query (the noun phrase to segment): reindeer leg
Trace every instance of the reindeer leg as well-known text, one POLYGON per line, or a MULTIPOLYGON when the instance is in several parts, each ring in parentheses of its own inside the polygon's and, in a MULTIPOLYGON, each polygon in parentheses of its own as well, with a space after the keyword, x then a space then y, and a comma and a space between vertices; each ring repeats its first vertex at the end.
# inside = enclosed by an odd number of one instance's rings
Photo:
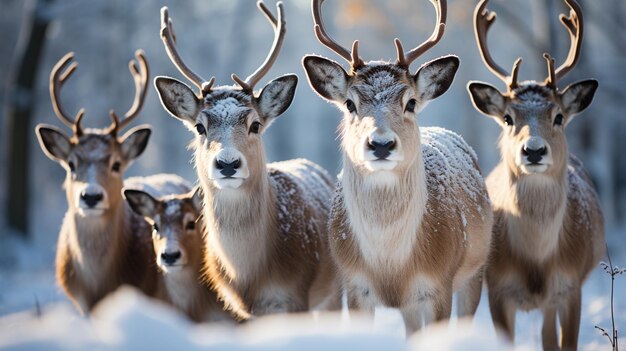
POLYGON ((499 296, 498 292, 490 290, 489 293, 489 305, 492 318, 494 325, 498 331, 504 332, 507 338, 512 342, 514 341, 515 327, 515 308, 501 296, 499 296))
POLYGON ((581 316, 581 292, 580 288, 575 289, 566 301, 564 305, 559 308, 558 313, 561 326, 562 336, 562 350, 576 350, 578 341, 579 331, 581 316))
POLYGON ((556 321, 556 309, 553 307, 547 307, 543 309, 542 343, 544 350, 559 350, 558 342, 557 338, 556 321))
POLYGON ((459 318, 471 316, 473 317, 480 301, 484 272, 484 268, 480 268, 477 272, 458 292, 457 308, 458 312, 457 313, 459 318))

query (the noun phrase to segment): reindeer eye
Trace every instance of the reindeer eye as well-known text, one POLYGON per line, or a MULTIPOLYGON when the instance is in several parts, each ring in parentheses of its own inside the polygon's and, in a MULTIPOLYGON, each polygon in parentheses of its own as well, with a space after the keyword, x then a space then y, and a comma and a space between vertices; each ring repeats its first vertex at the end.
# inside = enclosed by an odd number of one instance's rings
POLYGON ((514 124, 513 121, 513 120, 511 116, 507 114, 508 115, 504 115, 503 120, 504 118, 504 123, 509 126, 512 126, 514 124))
POLYGON ((416 100, 414 99, 410 99, 407 103, 405 108, 405 112, 407 112, 414 113, 415 111, 416 104, 416 100))
POLYGON ((189 222, 188 222, 185 228, 187 230, 195 230, 196 226, 195 222, 191 221, 189 222))
POLYGON ((206 134, 206 130, 204 126, 201 124, 199 123, 195 125, 196 130, 199 135, 203 135, 206 134))
POLYGON ((562 125, 564 116, 560 113, 558 114, 557 114, 554 121, 554 125, 562 125))
POLYGON ((152 227, 153 231, 159 232, 157 231, 159 231, 159 226, 155 223, 153 223, 152 227))
POLYGON ((356 112, 356 106, 354 102, 352 100, 348 99, 345 103, 346 107, 350 113, 352 113, 356 112))
POLYGON ((74 172, 75 170, 75 165, 73 161, 69 161, 68 164, 69 167, 71 172, 74 172))
POLYGON ((256 121, 252 123, 249 130, 249 134, 251 133, 258 134, 261 126, 261 123, 257 121, 256 121))
POLYGON ((120 170, 121 164, 119 161, 117 161, 113 163, 112 167, 112 171, 117 172, 121 171, 120 170))

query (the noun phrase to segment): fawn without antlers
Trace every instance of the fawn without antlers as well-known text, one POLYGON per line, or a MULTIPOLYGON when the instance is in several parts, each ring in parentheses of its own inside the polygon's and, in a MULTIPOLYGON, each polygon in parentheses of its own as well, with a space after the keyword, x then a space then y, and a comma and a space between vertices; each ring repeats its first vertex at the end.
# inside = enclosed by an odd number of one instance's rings
POLYGON ((571 44, 567 60, 555 70, 554 61, 549 54, 544 54, 548 68, 548 77, 544 82, 528 81, 518 83, 517 78, 521 59, 516 60, 511 74, 496 64, 489 53, 486 40, 488 30, 495 20, 495 14, 486 9, 488 1, 482 0, 475 9, 475 34, 480 51, 488 68, 507 85, 507 91, 502 93, 490 85, 478 82, 470 82, 468 89, 475 108, 496 121, 503 128, 499 143, 501 161, 487 178, 487 187, 493 203, 494 217, 494 243, 486 274, 490 308, 494 323, 513 340, 516 310, 540 309, 543 314, 542 340, 544 349, 559 349, 556 318, 558 313, 561 329, 561 348, 571 350, 577 347, 581 308, 581 287, 586 277, 603 255, 604 241, 603 218, 592 183, 581 162, 568 152, 565 127, 575 115, 586 109, 591 103, 598 84, 594 79, 574 83, 560 91, 556 82, 572 69, 578 60, 583 36, 583 21, 581 7, 573 0, 565 0, 570 9, 570 16, 561 15, 560 19, 570 34, 571 44))
POLYGON ((200 217, 202 202, 200 190, 197 186, 194 190, 184 194, 170 194, 156 199, 144 190, 132 189, 124 189, 124 195, 131 208, 139 215, 145 218, 152 228, 152 244, 159 273, 159 284, 156 294, 157 298, 167 302, 184 313, 192 320, 196 322, 239 320, 246 320, 249 316, 240 309, 227 312, 215 293, 201 275, 203 269, 204 249, 202 242, 202 223, 200 217))

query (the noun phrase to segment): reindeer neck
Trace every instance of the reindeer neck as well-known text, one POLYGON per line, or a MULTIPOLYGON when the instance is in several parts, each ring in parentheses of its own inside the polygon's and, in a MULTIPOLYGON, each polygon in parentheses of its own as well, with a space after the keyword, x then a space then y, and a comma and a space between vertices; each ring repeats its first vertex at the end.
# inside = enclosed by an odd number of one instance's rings
POLYGON ((101 278, 100 275, 104 276, 113 269, 119 260, 119 256, 128 246, 127 222, 129 219, 123 206, 117 206, 117 208, 98 218, 83 217, 76 213, 68 212, 69 225, 72 227, 68 232, 68 239, 71 253, 78 268, 90 279, 96 281, 101 278))
POLYGON ((276 222, 275 192, 271 185, 265 164, 261 172, 250 172, 255 175, 238 189, 228 189, 216 190, 203 184, 204 194, 204 216, 207 233, 207 253, 211 256, 216 258, 220 267, 224 270, 234 284, 245 284, 255 279, 266 264, 269 248, 274 247, 279 235, 276 222))
POLYGON ((413 163, 404 169, 396 171, 396 178, 393 182, 385 184, 373 183, 347 160, 344 159, 343 192, 348 220, 364 258, 373 265, 378 266, 382 264, 403 265, 410 256, 419 232, 426 209, 426 203, 428 198, 423 159, 420 151, 413 163))
POLYGON ((567 182, 567 162, 563 166, 552 170, 547 174, 525 175, 520 175, 508 169, 507 176, 510 187, 511 205, 523 216, 544 222, 546 221, 561 220, 567 199, 568 180, 567 182))

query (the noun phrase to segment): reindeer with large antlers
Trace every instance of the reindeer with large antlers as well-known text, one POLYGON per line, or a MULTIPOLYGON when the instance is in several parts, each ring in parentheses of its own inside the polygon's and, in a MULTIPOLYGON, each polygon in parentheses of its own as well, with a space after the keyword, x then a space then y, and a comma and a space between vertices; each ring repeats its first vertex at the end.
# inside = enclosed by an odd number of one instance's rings
POLYGON ((446 19, 446 0, 433 0, 437 15, 436 29, 427 41, 405 54, 400 39, 395 41, 398 56, 396 62, 364 61, 358 55, 358 41, 354 42, 351 52, 337 44, 325 31, 321 13, 321 1, 313 0, 312 9, 315 25, 314 29, 319 41, 349 62, 351 71, 347 72, 337 63, 319 56, 305 56, 303 63, 311 87, 324 99, 335 104, 345 114, 340 128, 343 154, 343 174, 337 188, 330 220, 330 244, 332 256, 339 268, 348 297, 349 308, 372 310, 377 304, 399 308, 404 316, 407 332, 411 332, 432 321, 450 317, 453 292, 459 291, 459 315, 473 315, 480 299, 483 270, 490 244, 492 217, 490 204, 474 152, 459 135, 441 128, 418 128, 417 112, 431 100, 443 94, 451 84, 460 62, 456 56, 444 56, 423 64, 414 75, 408 66, 442 38, 446 19))
POLYGON ((513 340, 516 310, 540 309, 544 316, 542 333, 543 349, 559 349, 555 319, 558 313, 561 329, 561 348, 576 349, 580 322, 581 304, 581 287, 586 277, 603 254, 604 242, 603 216, 592 183, 581 162, 568 152, 565 127, 575 115, 586 109, 591 103, 598 83, 592 79, 574 83, 560 91, 556 82, 572 69, 578 60, 583 36, 583 20, 581 8, 574 0, 565 0, 570 9, 570 16, 561 15, 560 19, 570 34, 571 46, 566 61, 555 70, 553 57, 544 53, 548 68, 548 77, 544 82, 526 81, 518 83, 517 79, 520 59, 516 59, 511 75, 493 61, 487 46, 487 33, 495 18, 495 14, 487 9, 488 0, 482 0, 475 9, 475 33, 479 49, 488 68, 507 85, 507 92, 501 92, 491 85, 479 82, 470 82, 468 88, 473 104, 477 110, 494 119, 503 129, 499 142, 501 161, 487 178, 487 185, 494 209, 494 243, 486 274, 491 313, 494 323, 513 340))
MULTIPOLYGON (((151 131, 147 126, 135 127, 120 137, 119 132, 136 118, 145 100, 149 75, 147 62, 142 51, 137 51, 136 60, 131 60, 129 65, 136 87, 134 103, 121 121, 114 111, 109 112, 113 123, 105 129, 82 129, 83 109, 73 119, 67 114, 61 102, 60 93, 62 86, 77 68, 73 53, 68 53, 53 68, 50 78, 50 92, 53 108, 57 117, 73 131, 71 138, 55 126, 40 124, 36 129, 41 148, 48 157, 60 163, 67 171, 64 187, 66 191, 68 206, 58 240, 56 263, 57 281, 69 297, 83 313, 87 313, 104 297, 122 284, 134 285, 150 295, 154 292, 156 282, 152 250, 141 240, 149 240, 150 229, 140 216, 134 214, 123 199, 121 192, 124 184, 123 171, 145 150, 151 131), (147 231, 148 235, 141 235, 140 231, 147 231)), ((157 176, 149 178, 127 180, 126 185, 150 183, 156 188, 172 192, 183 180, 174 176, 157 176)))
POLYGON ((204 195, 203 217, 206 225, 206 257, 205 261, 207 276, 226 302, 234 295, 241 299, 248 310, 255 315, 279 312, 292 312, 306 310, 327 295, 333 297, 332 291, 324 291, 333 280, 333 272, 327 246, 327 224, 332 181, 324 170, 312 162, 302 159, 266 164, 261 135, 290 105, 295 92, 297 77, 292 74, 280 77, 270 82, 257 93, 253 88, 268 71, 276 60, 285 35, 285 20, 282 1, 277 3, 278 19, 260 1, 257 6, 273 26, 275 35, 273 45, 264 63, 244 81, 233 74, 234 86, 214 86, 215 78, 206 81, 189 69, 177 53, 171 20, 165 7, 161 11, 161 36, 168 54, 174 64, 199 90, 198 94, 182 82, 169 77, 156 77, 155 84, 164 107, 170 114, 183 122, 196 135, 193 143, 195 164, 204 195))

